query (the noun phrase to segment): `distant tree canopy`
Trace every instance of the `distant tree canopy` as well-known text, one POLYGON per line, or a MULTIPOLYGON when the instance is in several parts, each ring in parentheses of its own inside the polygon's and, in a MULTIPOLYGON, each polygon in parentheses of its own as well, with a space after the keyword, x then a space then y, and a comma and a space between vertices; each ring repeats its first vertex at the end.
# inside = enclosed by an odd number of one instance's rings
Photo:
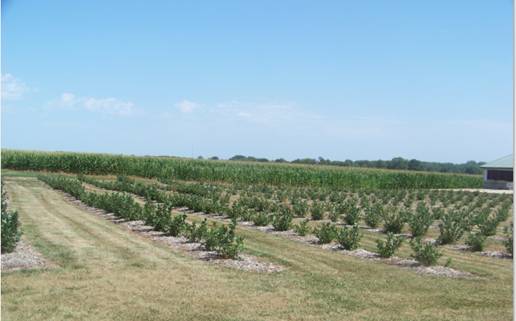
POLYGON ((451 163, 427 162, 414 159, 405 159, 401 157, 396 157, 390 160, 376 160, 372 161, 366 160, 359 160, 353 161, 348 159, 344 161, 335 161, 321 157, 317 159, 309 158, 296 159, 290 162, 282 158, 271 161, 266 158, 257 158, 252 156, 236 155, 228 159, 234 161, 270 162, 300 164, 325 165, 351 167, 381 168, 388 169, 423 171, 449 173, 478 174, 482 173, 481 165, 486 164, 483 162, 469 161, 465 163, 457 164, 451 163))
POLYGON ((263 162, 269 162, 269 160, 265 158, 256 158, 252 156, 235 155, 228 160, 241 161, 246 161, 263 162))

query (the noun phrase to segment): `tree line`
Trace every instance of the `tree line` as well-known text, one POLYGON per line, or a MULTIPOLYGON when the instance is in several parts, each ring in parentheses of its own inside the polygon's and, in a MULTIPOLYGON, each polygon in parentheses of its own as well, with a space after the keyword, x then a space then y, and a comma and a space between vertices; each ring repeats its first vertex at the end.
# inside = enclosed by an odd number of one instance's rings
MULTIPOLYGON (((385 169, 408 170, 449 173, 476 174, 482 174, 482 166, 485 162, 470 161, 457 164, 449 162, 432 162, 422 161, 415 159, 405 159, 401 157, 396 157, 390 160, 357 160, 355 161, 348 159, 344 161, 331 160, 320 157, 316 159, 312 158, 304 158, 288 161, 282 158, 271 160, 264 158, 259 158, 251 156, 236 155, 228 159, 232 161, 270 162, 299 164, 324 165, 351 167, 376 168, 385 169)), ((218 157, 212 157, 209 159, 218 159, 218 157)))

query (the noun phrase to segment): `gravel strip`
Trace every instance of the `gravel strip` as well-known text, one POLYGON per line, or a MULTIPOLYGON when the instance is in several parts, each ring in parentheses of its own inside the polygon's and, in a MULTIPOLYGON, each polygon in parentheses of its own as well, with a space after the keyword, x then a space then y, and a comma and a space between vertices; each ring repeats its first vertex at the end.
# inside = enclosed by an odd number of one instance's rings
POLYGON ((493 240, 503 242, 507 241, 507 237, 499 236, 500 235, 495 235, 493 236, 489 236, 488 238, 493 240))
POLYGON ((37 251, 28 243, 22 239, 18 242, 14 252, 1 254, 1 270, 4 272, 8 271, 12 271, 24 269, 35 269, 49 267, 51 266, 38 251, 37 251))
POLYGON ((506 253, 501 251, 483 251, 485 252, 480 252, 480 255, 490 257, 496 258, 511 259, 513 258, 512 255, 506 253))

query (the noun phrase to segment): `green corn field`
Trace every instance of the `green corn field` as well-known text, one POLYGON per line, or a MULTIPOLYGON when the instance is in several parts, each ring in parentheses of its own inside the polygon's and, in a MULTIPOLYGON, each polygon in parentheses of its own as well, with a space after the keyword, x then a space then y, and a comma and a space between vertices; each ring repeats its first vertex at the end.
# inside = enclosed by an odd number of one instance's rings
POLYGON ((358 168, 334 168, 330 167, 283 164, 240 163, 222 161, 202 160, 168 157, 140 157, 105 154, 58 152, 41 152, 10 150, 2 150, 2 167, 7 169, 95 174, 131 175, 152 178, 206 181, 220 181, 233 183, 254 184, 266 184, 280 186, 301 186, 324 187, 335 189, 396 189, 419 188, 474 188, 482 186, 482 177, 475 175, 447 174, 358 168))

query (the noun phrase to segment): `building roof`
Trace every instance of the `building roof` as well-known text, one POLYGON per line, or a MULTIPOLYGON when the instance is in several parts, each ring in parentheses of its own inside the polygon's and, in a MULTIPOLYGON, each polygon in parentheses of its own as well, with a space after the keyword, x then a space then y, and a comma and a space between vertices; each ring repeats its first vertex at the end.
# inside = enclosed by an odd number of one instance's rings
POLYGON ((486 168, 501 168, 512 169, 513 167, 513 155, 511 154, 493 161, 487 163, 481 166, 481 167, 486 168))

